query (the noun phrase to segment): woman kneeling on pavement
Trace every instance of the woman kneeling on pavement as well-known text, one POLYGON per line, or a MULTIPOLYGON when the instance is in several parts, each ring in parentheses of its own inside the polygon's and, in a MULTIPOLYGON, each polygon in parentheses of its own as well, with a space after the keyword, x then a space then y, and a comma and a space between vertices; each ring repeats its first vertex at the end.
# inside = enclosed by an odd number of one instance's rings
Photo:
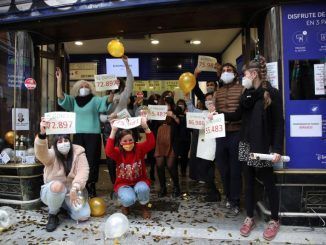
POLYGON ((147 177, 146 170, 146 166, 144 160, 145 155, 155 147, 155 140, 154 135, 149 128, 145 117, 141 118, 141 124, 146 134, 146 140, 141 143, 136 143, 131 130, 122 130, 118 133, 117 138, 118 146, 115 146, 115 138, 118 128, 113 125, 113 121, 111 122, 112 129, 106 145, 106 155, 111 158, 116 162, 116 180, 114 186, 114 190, 118 195, 118 199, 122 205, 122 214, 129 215, 129 207, 133 205, 138 200, 142 207, 142 215, 144 219, 149 219, 151 216, 150 212, 147 207, 147 203, 149 202, 150 192, 150 181, 147 177))
POLYGON ((76 209, 76 207, 81 205, 77 192, 84 190, 89 174, 89 167, 84 148, 78 145, 73 145, 70 140, 69 135, 57 135, 54 139, 53 146, 48 150, 48 141, 46 137, 46 128, 48 127, 48 123, 42 118, 40 125, 40 132, 35 139, 35 154, 38 160, 45 166, 44 171, 44 184, 41 188, 41 200, 49 207, 49 214, 48 221, 46 225, 46 230, 50 232, 54 231, 59 224, 58 214, 61 207, 67 210, 71 218, 77 221, 86 221, 90 216, 90 208, 87 201, 80 209, 76 209))

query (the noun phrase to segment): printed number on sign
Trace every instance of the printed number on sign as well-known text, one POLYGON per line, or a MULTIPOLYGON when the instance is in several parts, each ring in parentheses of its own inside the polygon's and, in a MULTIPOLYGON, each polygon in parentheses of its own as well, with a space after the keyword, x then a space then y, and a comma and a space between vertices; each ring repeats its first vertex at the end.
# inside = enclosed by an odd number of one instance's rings
POLYGON ((102 87, 107 86, 111 87, 112 86, 118 84, 118 80, 114 80, 116 81, 112 81, 100 82, 97 83, 98 87, 102 87))
POLYGON ((210 127, 206 127, 205 130, 206 130, 206 134, 208 134, 212 132, 219 132, 223 131, 223 126, 221 125, 217 125, 210 127))
POLYGON ((50 122, 48 123, 48 127, 51 129, 56 129, 61 128, 59 129, 63 128, 68 129, 66 128, 71 128, 72 124, 72 122, 70 121, 60 121, 58 122, 50 122))

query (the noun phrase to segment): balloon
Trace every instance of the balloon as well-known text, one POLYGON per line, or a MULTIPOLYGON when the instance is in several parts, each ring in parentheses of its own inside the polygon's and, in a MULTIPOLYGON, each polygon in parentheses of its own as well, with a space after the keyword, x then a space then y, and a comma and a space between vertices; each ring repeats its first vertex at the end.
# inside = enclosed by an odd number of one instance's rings
POLYGON ((124 47, 122 43, 118 40, 113 40, 109 42, 107 46, 107 49, 110 54, 111 55, 118 58, 123 56, 124 54, 124 47))
POLYGON ((33 147, 31 147, 27 149, 26 155, 31 156, 35 155, 35 152, 33 147))
POLYGON ((179 86, 185 94, 189 93, 195 86, 196 82, 195 76, 191 73, 189 72, 185 72, 187 73, 183 73, 179 78, 179 86))
POLYGON ((14 209, 10 207, 6 206, 2 206, 1 208, 0 206, 0 232, 1 232, 8 229, 13 225, 16 223, 16 217, 14 209))
POLYGON ((106 206, 105 202, 102 198, 96 197, 95 197, 91 199, 90 198, 89 203, 91 211, 91 216, 99 217, 100 216, 104 215, 106 211, 106 206))
POLYGON ((149 109, 148 106, 142 106, 138 109, 140 110, 137 110, 137 114, 138 114, 137 116, 147 117, 149 113, 149 109))
POLYGON ((109 217, 105 223, 104 230, 105 235, 105 239, 109 238, 110 239, 118 238, 128 231, 129 227, 129 223, 128 219, 124 214, 120 213, 114 213, 109 217))
POLYGON ((77 196, 79 200, 77 205, 75 206, 76 205, 71 205, 71 208, 76 211, 80 210, 81 209, 86 205, 88 198, 88 194, 86 190, 85 189, 81 191, 78 191, 77 196))
POLYGON ((5 135, 5 140, 6 140, 8 144, 13 145, 14 145, 14 132, 12 131, 8 131, 5 135))
POLYGON ((6 148, 2 150, 1 153, 6 152, 6 153, 10 158, 10 160, 13 160, 14 158, 14 150, 10 148, 6 148))

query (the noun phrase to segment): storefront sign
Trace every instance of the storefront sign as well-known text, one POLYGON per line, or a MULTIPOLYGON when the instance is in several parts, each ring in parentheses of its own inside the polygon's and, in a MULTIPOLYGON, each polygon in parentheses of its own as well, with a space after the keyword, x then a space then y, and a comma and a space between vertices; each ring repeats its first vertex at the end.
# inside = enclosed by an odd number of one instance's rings
POLYGON ((155 91, 159 91, 163 90, 162 87, 162 82, 160 81, 149 81, 148 84, 148 89, 151 90, 155 91))
POLYGON ((28 130, 30 129, 29 120, 29 109, 23 108, 13 108, 12 111, 12 129, 21 130, 28 130), (13 116, 16 114, 16 117, 13 116))
POLYGON ((113 126, 118 128, 125 129, 130 129, 135 128, 139 126, 140 126, 141 122, 141 117, 131 117, 129 118, 120 119, 115 121, 114 120, 113 126))
POLYGON ((94 77, 95 81, 95 85, 96 91, 100 91, 115 90, 119 88, 120 82, 115 75, 111 75, 104 74, 100 75, 95 75, 94 77))
POLYGON ((146 91, 148 87, 148 81, 135 81, 133 84, 133 91, 138 92, 142 91, 146 91))
POLYGON ((291 115, 290 118, 291 131, 290 132, 291 137, 322 137, 322 116, 320 115, 291 115))
POLYGON ((199 113, 187 112, 186 115, 187 124, 187 128, 199 129, 203 129, 205 125, 205 117, 203 113, 199 113))
POLYGON ((76 113, 72 112, 50 112, 44 114, 45 118, 45 119, 48 123, 48 128, 46 129, 46 133, 47 135, 54 134, 75 134, 76 132, 76 113))
POLYGON ((326 93, 326 73, 325 68, 326 70, 325 64, 315 64, 314 67, 314 77, 315 91, 315 95, 325 95, 326 93))
POLYGON ((208 56, 204 56, 200 55, 198 57, 198 61, 197 68, 201 71, 216 72, 216 68, 215 67, 217 63, 217 59, 213 57, 208 56))
POLYGON ((32 78, 27 78, 24 83, 25 87, 29 90, 34 90, 36 87, 36 81, 32 78))
POLYGON ((166 119, 168 107, 165 105, 148 105, 149 112, 148 116, 148 120, 164 120, 166 119))
POLYGON ((164 81, 165 83, 165 90, 174 91, 177 87, 178 89, 178 81, 176 80, 169 81, 168 79, 168 81, 164 81))
POLYGON ((326 117, 326 100, 322 99, 316 99, 316 95, 323 93, 321 78, 321 66, 324 62, 326 50, 326 3, 289 4, 282 6, 282 32, 284 76, 285 125, 286 141, 286 155, 290 155, 291 161, 286 165, 290 169, 326 169, 326 165, 316 157, 325 153, 326 145, 325 137, 326 137, 325 123, 326 117), (293 81, 298 86, 305 88, 305 92, 314 94, 313 100, 297 97, 295 99, 290 95, 294 92, 293 85, 293 81), (296 76, 295 72, 301 73, 304 69, 311 69, 310 76, 298 81, 292 79, 296 76), (296 61, 300 64, 304 64, 308 61, 318 65, 306 68, 302 66, 295 69, 291 68, 296 61), (304 87, 311 83, 313 87, 304 87), (313 79, 313 81, 307 81, 307 79, 313 79), (321 125, 323 120, 324 126, 321 125))
POLYGON ((266 63, 267 73, 267 79, 271 84, 274 88, 279 89, 278 78, 279 74, 278 73, 278 63, 276 62, 272 62, 270 63, 266 63))
POLYGON ((71 80, 93 80, 95 75, 97 74, 97 63, 95 62, 86 62, 81 63, 70 63, 69 66, 69 73, 70 71, 69 78, 71 80))
POLYGON ((226 133, 225 132, 225 123, 224 114, 217 114, 219 115, 214 115, 212 120, 208 119, 205 120, 205 138, 208 139, 216 138, 225 137, 226 133))

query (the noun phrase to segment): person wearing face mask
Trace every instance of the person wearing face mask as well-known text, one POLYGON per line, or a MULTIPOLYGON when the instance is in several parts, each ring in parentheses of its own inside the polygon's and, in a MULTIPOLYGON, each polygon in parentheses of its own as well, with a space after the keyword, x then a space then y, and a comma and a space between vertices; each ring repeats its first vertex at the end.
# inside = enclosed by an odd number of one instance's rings
POLYGON ((181 169, 181 174, 184 178, 186 176, 186 172, 189 159, 188 158, 188 154, 190 149, 191 135, 191 130, 187 127, 186 114, 187 110, 187 106, 185 100, 181 99, 180 98, 177 102, 177 113, 179 116, 180 121, 179 130, 179 137, 177 138, 178 142, 179 148, 177 159, 181 169))
POLYGON ((95 95, 96 93, 92 83, 82 80, 75 83, 72 89, 72 95, 69 95, 63 92, 62 87, 62 74, 60 68, 57 68, 56 72, 57 84, 57 90, 58 104, 67 111, 76 113, 76 133, 73 138, 73 143, 83 146, 85 149, 86 156, 90 167, 90 172, 87 187, 90 197, 96 196, 96 187, 95 185, 98 180, 100 156, 101 154, 101 130, 99 117, 99 113, 107 111, 108 107, 112 101, 112 97, 108 96, 99 97, 95 95))
POLYGON ((266 69, 265 60, 262 56, 258 56, 255 60, 251 61, 244 71, 245 75, 242 82, 246 89, 241 97, 240 105, 236 112, 232 113, 225 113, 226 120, 235 120, 242 119, 242 125, 240 134, 239 155, 239 160, 243 162, 244 166, 245 192, 245 204, 247 213, 247 217, 240 229, 240 235, 248 237, 255 226, 255 222, 253 218, 255 205, 254 191, 255 179, 256 174, 263 181, 268 198, 271 212, 271 219, 263 233, 263 238, 269 241, 275 238, 279 230, 280 225, 278 216, 279 208, 279 201, 278 192, 275 185, 273 170, 273 163, 279 162, 283 149, 284 123, 281 95, 278 90, 272 87, 270 83, 266 80, 266 69), (255 160, 249 159, 249 153, 254 153, 273 154, 275 158, 271 161, 255 160))
POLYGON ((147 124, 145 117, 141 117, 141 125, 146 134, 146 140, 141 143, 136 143, 131 130, 121 130, 117 137, 118 146, 115 146, 115 139, 118 128, 112 126, 111 133, 106 145, 105 151, 107 156, 113 159, 116 163, 116 169, 117 177, 114 185, 114 189, 122 206, 122 214, 129 215, 129 207, 133 205, 138 200, 142 207, 142 215, 144 219, 149 219, 151 216, 150 212, 147 207, 147 203, 149 202, 150 192, 150 181, 147 177, 146 171, 146 167, 144 160, 145 155, 155 147, 155 138, 147 124))
MULTIPOLYGON (((202 135, 198 129, 193 129, 192 131, 191 144, 189 166, 189 177, 193 180, 200 181, 204 181, 207 187, 208 191, 207 196, 203 199, 207 202, 217 202, 221 201, 221 196, 219 191, 216 186, 215 181, 215 163, 214 165, 216 143, 215 139, 205 139, 199 135, 202 135)), ((202 110, 195 108, 190 98, 190 94, 186 94, 185 97, 186 104, 189 112, 193 112, 202 113, 205 117, 209 113, 215 112, 215 104, 213 100, 213 93, 207 93, 205 96, 205 110, 202 110)))
POLYGON ((157 172, 159 180, 160 186, 159 197, 163 197, 167 195, 166 179, 165 172, 165 167, 166 165, 173 182, 173 190, 172 197, 178 197, 181 193, 179 183, 179 178, 177 166, 176 161, 179 150, 179 146, 178 141, 180 129, 179 127, 180 121, 173 98, 169 95, 173 94, 169 91, 163 92, 160 100, 159 105, 167 105, 168 109, 166 119, 163 121, 158 121, 158 125, 159 123, 156 139, 155 155, 156 160, 157 172))
MULTIPOLYGON (((241 122, 240 120, 227 120, 225 124, 226 130, 226 136, 222 138, 216 138, 216 157, 215 161, 220 172, 225 196, 226 196, 226 201, 225 205, 229 210, 227 214, 230 217, 239 215, 240 209, 240 200, 242 181, 241 175, 242 173, 242 166, 238 158, 238 152, 241 122)), ((244 89, 242 85, 239 84, 237 70, 231 63, 222 64, 222 72, 220 80, 225 84, 213 94, 216 101, 217 111, 222 113, 235 112, 239 104, 241 95, 244 89)))
POLYGON ((68 135, 59 135, 55 136, 52 147, 48 150, 48 141, 46 137, 46 129, 49 124, 43 117, 40 124, 40 133, 36 136, 34 145, 35 147, 35 156, 44 166, 44 185, 42 185, 40 194, 42 202, 48 206, 49 212, 48 221, 46 225, 46 230, 50 232, 54 231, 59 224, 58 211, 59 213, 61 207, 67 210, 71 218, 77 221, 82 221, 87 220, 90 216, 90 208, 88 202, 78 210, 76 207, 81 204, 77 195, 78 191, 82 191, 84 189, 88 179, 89 171, 89 167, 84 148, 78 145, 72 144, 68 135))

